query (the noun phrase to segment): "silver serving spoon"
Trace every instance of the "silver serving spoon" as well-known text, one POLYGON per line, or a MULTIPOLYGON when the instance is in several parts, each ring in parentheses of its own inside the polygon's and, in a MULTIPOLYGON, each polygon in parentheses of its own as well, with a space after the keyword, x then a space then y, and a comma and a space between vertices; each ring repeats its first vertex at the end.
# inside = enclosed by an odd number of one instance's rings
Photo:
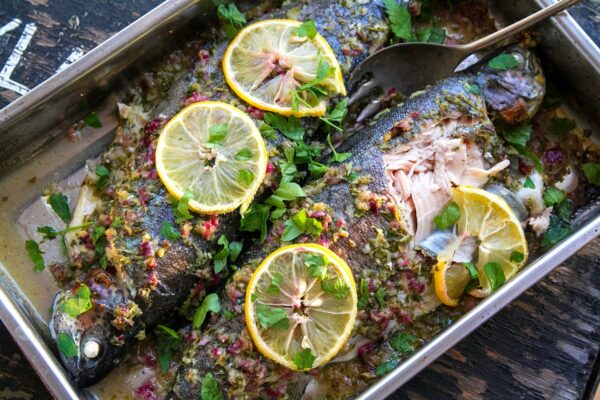
MULTIPOLYGON (((452 74, 463 60, 472 54, 491 46, 579 2, 581 0, 561 0, 509 26, 468 44, 452 46, 427 43, 405 43, 393 45, 383 49, 370 56, 357 66, 351 74, 348 83, 349 88, 353 89, 361 81, 366 80, 349 99, 350 106, 379 88, 384 95, 394 88, 398 94, 406 96, 424 88, 429 84, 452 74)), ((361 112, 356 121, 361 122, 373 115, 379 110, 381 97, 369 103, 361 112)))

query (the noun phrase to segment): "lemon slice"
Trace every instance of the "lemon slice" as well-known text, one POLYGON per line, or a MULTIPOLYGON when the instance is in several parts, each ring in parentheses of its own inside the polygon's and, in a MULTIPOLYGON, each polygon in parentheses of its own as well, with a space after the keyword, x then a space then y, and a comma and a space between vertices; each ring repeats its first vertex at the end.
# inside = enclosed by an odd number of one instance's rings
MULTIPOLYGON (((480 189, 467 186, 460 186, 452 190, 453 200, 459 207, 461 215, 457 223, 457 230, 459 235, 468 235, 476 238, 478 243, 476 267, 478 271, 480 287, 469 292, 473 296, 484 297, 492 293, 492 286, 488 275, 490 266, 500 266, 505 281, 509 279, 527 262, 528 248, 523 229, 517 217, 506 201, 499 196, 480 189)), ((439 282, 436 280, 436 289, 439 282)), ((434 274, 434 279, 438 276, 434 274)), ((446 288, 447 293, 450 288, 446 288)))
POLYGON ((246 321, 250 334, 258 350, 266 357, 294 370, 307 370, 323 365, 336 355, 347 340, 353 329, 357 310, 357 296, 355 283, 349 266, 338 256, 323 246, 312 244, 283 246, 266 257, 251 277, 246 293, 245 313, 246 321))
POLYGON ((202 214, 219 214, 232 211, 240 206, 242 214, 251 202, 265 176, 268 157, 264 141, 259 131, 249 116, 233 106, 219 102, 199 102, 184 108, 167 123, 159 137, 156 152, 156 165, 159 176, 168 191, 179 200, 188 190, 190 209, 202 214))
POLYGON ((286 116, 293 115, 297 117, 325 115, 327 105, 327 97, 346 94, 341 69, 331 48, 325 39, 318 32, 314 38, 299 37, 295 32, 302 22, 283 19, 258 21, 242 29, 226 49, 223 60, 223 69, 227 83, 238 96, 248 103, 263 110, 275 112, 286 116), (327 96, 320 98, 305 90, 300 92, 304 101, 296 102, 298 107, 294 107, 294 90, 314 80, 317 76, 319 65, 324 61, 332 70, 318 84, 326 90, 327 96))
POLYGON ((449 306, 454 306, 458 305, 459 300, 471 278, 469 273, 463 264, 455 264, 444 260, 440 260, 434 269, 434 280, 436 293, 442 303, 449 306))

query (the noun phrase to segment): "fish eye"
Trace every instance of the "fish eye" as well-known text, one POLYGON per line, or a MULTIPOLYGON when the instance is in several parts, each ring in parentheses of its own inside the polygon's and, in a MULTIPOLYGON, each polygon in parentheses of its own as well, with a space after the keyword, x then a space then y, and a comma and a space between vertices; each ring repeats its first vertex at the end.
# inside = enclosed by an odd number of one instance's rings
POLYGON ((94 359, 98 358, 101 353, 102 349, 101 345, 97 340, 93 339, 89 339, 84 342, 82 350, 82 353, 86 359, 94 360, 94 359))

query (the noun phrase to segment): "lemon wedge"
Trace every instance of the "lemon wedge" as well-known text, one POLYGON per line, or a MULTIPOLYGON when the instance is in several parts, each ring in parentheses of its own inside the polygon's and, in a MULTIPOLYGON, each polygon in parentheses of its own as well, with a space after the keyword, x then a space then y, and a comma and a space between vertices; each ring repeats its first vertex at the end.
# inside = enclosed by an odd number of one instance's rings
POLYGON ((301 22, 284 19, 271 19, 257 22, 247 26, 239 32, 225 51, 222 64, 225 77, 228 84, 235 93, 246 102, 260 109, 277 113, 286 116, 293 115, 297 117, 312 116, 321 116, 326 113, 328 97, 346 94, 340 66, 331 48, 325 39, 318 33, 312 38, 297 35, 297 30, 301 22), (303 85, 312 83, 315 90, 302 90, 303 85))
POLYGON ((353 330, 357 311, 357 296, 355 283, 351 271, 346 263, 337 255, 323 246, 312 244, 302 244, 282 247, 268 255, 252 275, 246 291, 245 316, 250 335, 259 351, 266 357, 279 363, 292 370, 308 370, 325 364, 339 352, 353 330))
POLYGON ((204 214, 220 214, 232 211, 239 207, 241 213, 245 212, 265 177, 268 157, 264 141, 258 129, 250 117, 238 109, 225 103, 208 101, 193 104, 183 109, 170 120, 163 129, 159 137, 156 152, 156 164, 158 175, 169 192, 179 200, 187 192, 189 199, 188 205, 191 210, 204 214))

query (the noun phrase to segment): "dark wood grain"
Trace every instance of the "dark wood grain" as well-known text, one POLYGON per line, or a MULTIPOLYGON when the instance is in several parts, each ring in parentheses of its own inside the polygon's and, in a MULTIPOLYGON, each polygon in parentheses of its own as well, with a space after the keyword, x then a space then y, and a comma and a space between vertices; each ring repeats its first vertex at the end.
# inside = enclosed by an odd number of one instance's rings
MULTIPOLYGON (((600 239, 594 241, 435 362, 393 395, 391 399, 443 399, 450 398, 473 399, 582 399, 591 399, 596 389, 600 364, 600 239)), ((159 3, 159 0, 1 0, 0 5, 0 27, 18 17, 22 22, 18 28, 0 37, 0 62, 4 63, 11 53, 27 23, 35 23, 37 29, 30 44, 11 77, 30 89, 53 74, 75 48, 88 51, 159 3)), ((0 399, 45 399, 50 397, 35 373, 17 348, 6 329, 0 323, 0 399)), ((589 0, 573 9, 573 14, 596 41, 600 44, 600 1, 589 0)), ((0 89, 0 108, 17 98, 18 94, 13 91, 0 89)))

